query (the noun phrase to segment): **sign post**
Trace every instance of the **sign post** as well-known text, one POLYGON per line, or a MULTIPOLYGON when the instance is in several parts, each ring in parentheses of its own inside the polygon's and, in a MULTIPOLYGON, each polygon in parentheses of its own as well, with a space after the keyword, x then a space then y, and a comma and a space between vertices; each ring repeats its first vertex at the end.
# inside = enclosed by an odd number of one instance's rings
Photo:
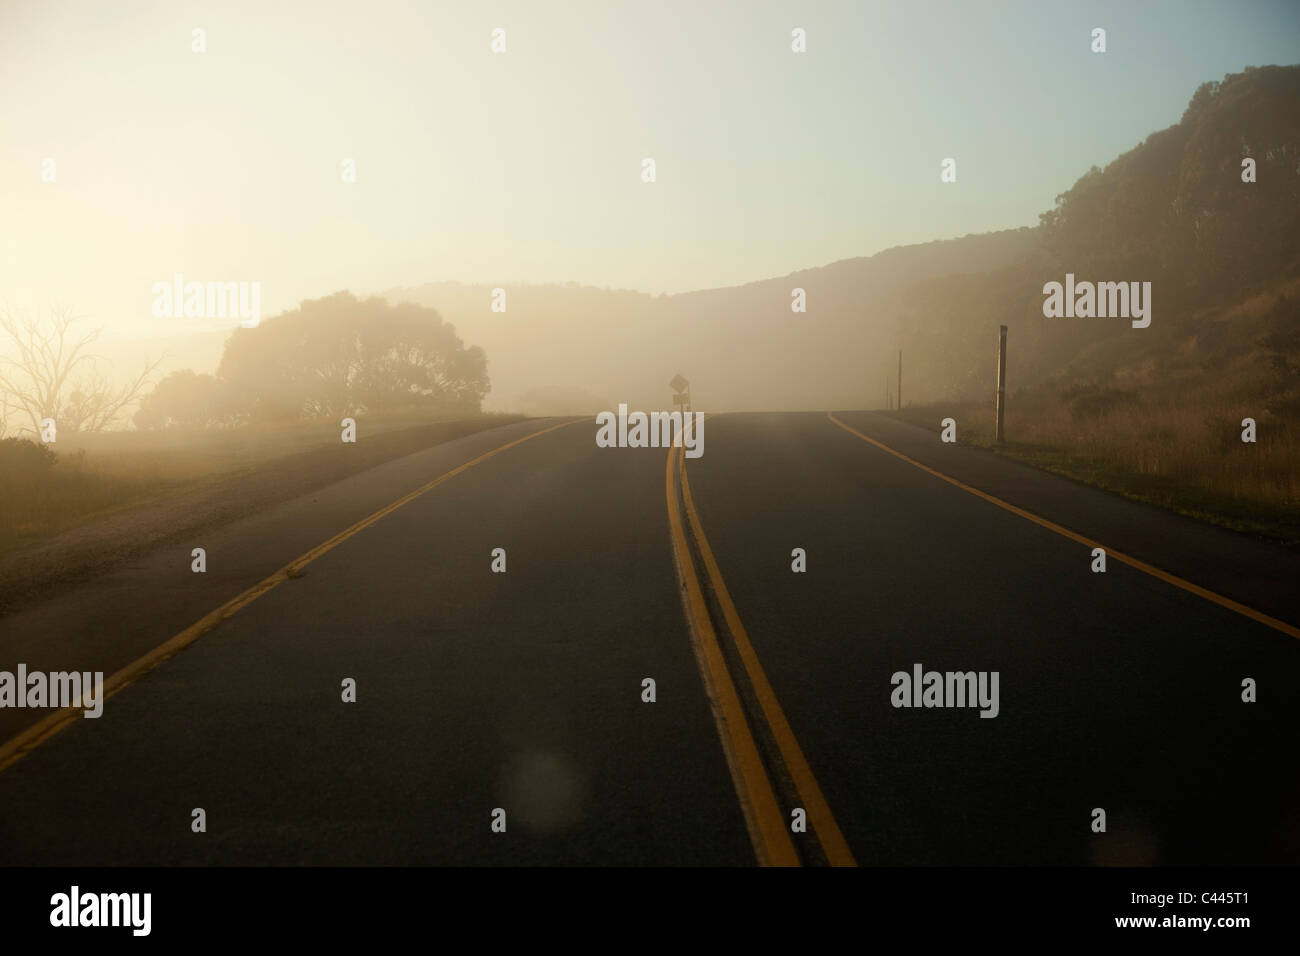
POLYGON ((1006 382, 1006 353, 1007 325, 1000 325, 997 361, 997 377, 995 441, 999 443, 1004 442, 1004 425, 1006 382))
POLYGON ((691 411, 691 400, 688 380, 679 373, 668 383, 674 392, 673 402, 684 415, 691 411))

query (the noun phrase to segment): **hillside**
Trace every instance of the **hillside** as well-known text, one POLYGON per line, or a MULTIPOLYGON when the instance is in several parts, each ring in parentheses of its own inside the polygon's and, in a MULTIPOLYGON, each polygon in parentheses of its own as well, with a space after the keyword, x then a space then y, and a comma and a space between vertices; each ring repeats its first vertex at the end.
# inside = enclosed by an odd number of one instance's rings
POLYGON ((571 285, 507 286, 507 312, 491 312, 491 286, 435 283, 381 293, 391 301, 408 301, 437 308, 465 340, 486 349, 493 389, 484 406, 536 413, 588 412, 624 401, 640 407, 660 407, 669 401, 668 380, 679 370, 692 381, 696 403, 711 410, 804 409, 878 404, 883 398, 887 355, 897 346, 897 329, 892 321, 907 286, 920 280, 953 273, 978 272, 1016 261, 1032 248, 1034 231, 1028 228, 902 247, 740 286, 665 296, 571 285), (805 289, 807 313, 791 312, 791 289, 805 289))
POLYGON ((1153 386, 1245 364, 1242 373, 1271 378, 1296 329, 1295 280, 1300 277, 1300 66, 1252 69, 1200 86, 1179 123, 1155 134, 1102 169, 1093 168, 1058 199, 1055 208, 1041 215, 1036 256, 1022 263, 976 276, 939 278, 910 287, 900 319, 914 399, 976 399, 991 395, 997 325, 1008 324, 1013 388, 1047 382, 1153 386), (1044 281, 1061 281, 1068 271, 1080 279, 1152 282, 1153 313, 1150 328, 1134 329, 1122 320, 1045 318, 1042 313, 1044 281), (1256 160, 1256 183, 1242 182, 1242 159, 1256 160))
POLYGON ((1240 366, 1242 375, 1271 375, 1286 366, 1295 335, 1294 281, 1300 274, 1300 66, 1252 68, 1198 88, 1179 123, 1158 132, 1102 169, 1094 168, 1061 195, 1036 227, 897 248, 740 286, 664 296, 568 285, 509 287, 507 313, 490 312, 491 287, 441 283, 387 291, 384 296, 436 307, 468 341, 486 348, 494 388, 485 407, 579 413, 623 401, 649 406, 667 402, 667 379, 679 370, 693 381, 697 403, 714 411, 880 406, 900 346, 905 354, 905 400, 981 400, 992 394, 997 326, 1010 326, 1012 386, 1120 383, 1141 386, 1182 380, 1209 367, 1240 366), (1121 320, 1044 318, 1043 283, 1063 280, 1067 272, 1092 281, 1151 281, 1154 321, 1140 331, 1121 320), (791 289, 805 289, 807 313, 791 313, 791 289), (1242 183, 1242 158, 1256 160, 1256 182, 1242 183))

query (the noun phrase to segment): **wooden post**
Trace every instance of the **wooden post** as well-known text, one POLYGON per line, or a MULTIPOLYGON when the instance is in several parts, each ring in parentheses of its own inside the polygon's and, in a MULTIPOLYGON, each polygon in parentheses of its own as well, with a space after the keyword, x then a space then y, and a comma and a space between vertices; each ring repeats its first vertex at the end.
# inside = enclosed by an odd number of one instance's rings
POLYGON ((1004 429, 1006 378, 1006 351, 1007 325, 1000 326, 997 360, 998 367, 997 376, 996 409, 995 440, 1000 443, 1004 441, 1004 429))
POLYGON ((896 399, 897 397, 897 407, 900 411, 902 407, 901 396, 902 360, 902 352, 900 348, 899 354, 898 367, 898 381, 896 399))

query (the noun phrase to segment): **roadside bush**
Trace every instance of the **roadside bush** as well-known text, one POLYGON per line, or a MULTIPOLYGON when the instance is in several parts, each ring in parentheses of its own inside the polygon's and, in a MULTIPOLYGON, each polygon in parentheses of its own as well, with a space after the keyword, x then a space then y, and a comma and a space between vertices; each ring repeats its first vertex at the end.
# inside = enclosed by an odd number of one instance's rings
POLYGON ((51 469, 57 461, 57 454, 47 445, 38 443, 28 439, 8 438, 0 440, 0 488, 11 494, 25 487, 34 487, 47 478, 51 469))

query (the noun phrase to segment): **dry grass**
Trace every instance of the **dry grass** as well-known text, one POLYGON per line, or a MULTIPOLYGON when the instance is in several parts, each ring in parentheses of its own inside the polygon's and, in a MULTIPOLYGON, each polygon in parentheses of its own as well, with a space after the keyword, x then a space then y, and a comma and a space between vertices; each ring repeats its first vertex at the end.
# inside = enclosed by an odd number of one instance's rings
POLYGON ((1239 500, 1277 506, 1293 506, 1300 500, 1300 444, 1278 417, 1261 406, 1202 391, 1181 399, 1138 399, 1077 421, 1069 405, 1060 399, 1045 408, 1028 409, 1011 417, 1009 427, 1016 440, 1069 452, 1083 458, 1104 461, 1134 474, 1171 479, 1183 484, 1239 500), (1257 441, 1252 444, 1241 441, 1243 418, 1256 419, 1257 441))
MULTIPOLYGON (((95 435, 61 435, 53 446, 58 460, 41 474, 0 474, 0 553, 112 513, 171 496, 236 474, 252 472, 276 459, 340 444, 340 428, 332 422, 253 426, 225 431, 175 432, 108 432, 95 435)), ((358 423, 359 439, 413 426, 414 421, 361 419, 358 423)), ((516 420, 518 416, 479 416, 486 422, 516 420)))
MULTIPOLYGON (((999 453, 1135 498, 1206 520, 1300 544, 1300 355, 1296 355, 1296 301, 1300 299, 1300 277, 1287 277, 1227 308, 1212 307, 1188 319, 1190 332, 1161 352, 1118 365, 1108 361, 1092 372, 1095 383, 1032 387, 1010 395, 1006 416, 1006 443, 996 446, 999 453), (1256 442, 1242 442, 1243 420, 1256 421, 1256 442)), ((959 441, 994 447, 992 385, 987 403, 946 403, 906 409, 897 416, 935 430, 943 416, 957 419, 959 441)), ((1085 365, 1072 370, 1075 383, 1089 380, 1085 365)))
MULTIPOLYGON (((1220 524, 1292 542, 1300 541, 1300 431, 1294 423, 1300 395, 1294 392, 1266 400, 1248 377, 1197 376, 1195 381, 1174 386, 1121 389, 1037 389, 1013 395, 1007 403, 1005 444, 997 449, 1011 457, 1135 498, 1220 524), (1241 420, 1249 417, 1257 422, 1257 442, 1243 443, 1241 420)), ((906 409, 897 416, 935 430, 943 416, 957 419, 959 441, 993 448, 993 404, 946 404, 906 409)))
POLYGON ((36 481, 6 482, 4 502, 0 507, 0 551, 38 536, 59 531, 79 523, 87 516, 104 513, 145 500, 160 492, 160 484, 142 479, 96 474, 92 467, 86 467, 80 459, 74 458, 59 461, 36 481))

